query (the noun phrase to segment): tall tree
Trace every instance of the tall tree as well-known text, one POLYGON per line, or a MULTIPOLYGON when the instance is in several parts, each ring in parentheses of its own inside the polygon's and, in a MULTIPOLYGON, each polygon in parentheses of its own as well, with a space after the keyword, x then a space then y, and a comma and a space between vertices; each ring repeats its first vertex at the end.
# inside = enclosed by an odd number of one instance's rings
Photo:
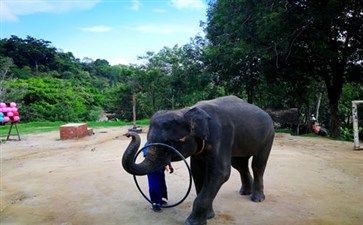
POLYGON ((254 12, 253 2, 238 0, 240 1, 211 1, 208 13, 208 18, 206 30, 210 46, 207 55, 209 59, 209 65, 211 70, 219 74, 218 80, 223 83, 227 87, 227 91, 242 96, 247 96, 248 102, 253 103, 254 90, 261 79, 261 56, 254 46, 253 40, 258 27, 253 25, 254 17, 257 17, 257 12, 254 12))
POLYGON ((312 1, 306 4, 307 9, 305 12, 307 17, 312 19, 305 33, 301 38, 302 42, 308 45, 310 51, 308 58, 314 75, 316 75, 324 81, 327 91, 329 99, 329 105, 331 117, 330 120, 330 127, 332 131, 332 135, 337 138, 340 134, 340 125, 338 105, 341 94, 342 94, 343 86, 351 77, 355 77, 353 71, 357 72, 362 69, 363 45, 363 2, 359 0, 355 0, 337 1, 312 1))
POLYGON ((11 58, 5 57, 1 57, 0 55, 0 101, 5 101, 6 88, 5 81, 11 79, 11 74, 10 69, 13 65, 13 61, 11 58))
POLYGON ((54 64, 55 57, 56 53, 56 49, 50 45, 51 42, 40 39, 36 39, 29 36, 25 39, 18 38, 18 37, 14 35, 7 39, 2 39, 0 46, 0 54, 13 59, 15 65, 17 65, 20 69, 24 66, 30 66, 34 69, 35 73, 39 73, 39 67, 42 66, 45 68, 48 68, 48 66, 54 64))
POLYGON ((314 1, 290 1, 268 0, 259 1, 249 0, 237 0, 235 1, 212 1, 208 10, 207 37, 211 44, 210 54, 214 60, 213 66, 223 73, 231 76, 227 78, 241 80, 243 84, 248 84, 248 77, 257 78, 261 75, 272 78, 278 81, 286 81, 296 93, 303 92, 313 82, 323 80, 329 97, 330 119, 330 128, 334 137, 338 137, 340 133, 340 126, 338 104, 343 85, 349 79, 360 77, 354 74, 361 72, 362 64, 362 50, 363 2, 359 0, 352 0, 342 1, 336 0, 314 1), (256 66, 251 59, 260 62, 256 66), (250 74, 253 70, 257 70, 255 74, 250 74), (245 68, 255 69, 249 71, 245 68))

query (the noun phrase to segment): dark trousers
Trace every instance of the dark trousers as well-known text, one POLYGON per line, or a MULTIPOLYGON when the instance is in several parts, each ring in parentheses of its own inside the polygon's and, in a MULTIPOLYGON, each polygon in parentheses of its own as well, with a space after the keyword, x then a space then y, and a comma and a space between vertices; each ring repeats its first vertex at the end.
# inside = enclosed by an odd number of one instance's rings
POLYGON ((167 189, 165 179, 164 168, 162 168, 154 172, 147 174, 148 179, 149 191, 150 198, 152 202, 157 204, 162 205, 162 198, 168 199, 167 198, 167 189))

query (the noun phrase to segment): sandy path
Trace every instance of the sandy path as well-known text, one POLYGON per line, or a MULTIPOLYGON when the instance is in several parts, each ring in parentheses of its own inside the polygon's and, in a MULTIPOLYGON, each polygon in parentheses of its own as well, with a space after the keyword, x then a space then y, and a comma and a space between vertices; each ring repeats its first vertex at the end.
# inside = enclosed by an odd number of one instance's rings
MULTIPOLYGON (((130 141, 121 135, 126 132, 126 127, 95 129, 95 135, 78 140, 60 141, 58 132, 22 136, 23 141, 11 141, 1 144, 0 225, 40 224, 73 225, 82 224, 86 225, 161 224, 169 225, 182 224, 189 214, 195 194, 194 189, 185 201, 175 208, 163 209, 163 213, 153 213, 148 204, 136 189, 132 176, 122 170, 120 160, 124 150, 130 141)), ((363 224, 363 151, 352 151, 353 143, 314 138, 294 137, 280 134, 275 140, 272 152, 265 175, 265 188, 266 200, 262 203, 253 203, 245 196, 239 196, 238 191, 240 186, 239 175, 233 170, 231 177, 221 189, 214 203, 216 217, 207 222, 212 225, 229 224, 247 224, 251 225, 270 224, 302 224, 363 224)), ((175 164, 175 173, 167 176, 170 202, 178 201, 186 191, 188 178, 184 164, 175 164)), ((139 177, 139 182, 145 191, 145 177, 139 177)), ((141 134, 144 142, 146 134, 141 134)))

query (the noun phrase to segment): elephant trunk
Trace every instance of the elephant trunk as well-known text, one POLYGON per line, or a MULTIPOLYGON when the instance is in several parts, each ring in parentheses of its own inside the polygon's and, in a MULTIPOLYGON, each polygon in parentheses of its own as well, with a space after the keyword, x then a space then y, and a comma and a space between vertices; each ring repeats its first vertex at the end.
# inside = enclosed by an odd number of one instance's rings
POLYGON ((145 175, 148 173, 155 171, 161 167, 163 166, 162 161, 164 160, 157 160, 157 158, 156 154, 147 154, 147 155, 144 160, 140 163, 135 163, 135 156, 140 146, 141 141, 140 137, 137 133, 131 132, 128 133, 124 135, 131 138, 132 136, 132 139, 125 151, 122 158, 122 165, 125 170, 126 171, 131 174, 136 175, 145 175))

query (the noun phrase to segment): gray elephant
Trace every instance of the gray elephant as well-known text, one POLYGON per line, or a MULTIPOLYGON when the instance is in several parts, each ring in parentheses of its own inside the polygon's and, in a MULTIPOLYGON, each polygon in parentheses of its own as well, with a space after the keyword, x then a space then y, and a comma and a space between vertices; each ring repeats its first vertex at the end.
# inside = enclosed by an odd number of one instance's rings
MULTIPOLYGON (((197 195, 191 213, 184 223, 188 225, 200 225, 207 224, 207 219, 214 218, 213 202, 220 188, 229 178, 232 166, 239 171, 242 185, 239 191, 241 195, 251 195, 251 201, 260 202, 265 199, 263 181, 263 176, 274 138, 274 129, 271 117, 265 112, 256 106, 245 102, 234 96, 227 96, 212 100, 199 102, 191 107, 178 110, 156 112, 151 118, 149 131, 146 138, 149 143, 163 143, 174 146, 185 158, 191 156, 191 169, 197 195), (248 167, 248 160, 252 156, 252 162, 253 180, 248 167)), ((122 160, 123 167, 128 173, 136 175, 144 175, 161 167, 172 161, 182 160, 176 154, 160 147, 150 147, 146 158, 139 164, 134 163, 134 157, 140 145, 140 136, 135 133, 128 133, 127 136, 133 137, 124 154, 122 160)))

